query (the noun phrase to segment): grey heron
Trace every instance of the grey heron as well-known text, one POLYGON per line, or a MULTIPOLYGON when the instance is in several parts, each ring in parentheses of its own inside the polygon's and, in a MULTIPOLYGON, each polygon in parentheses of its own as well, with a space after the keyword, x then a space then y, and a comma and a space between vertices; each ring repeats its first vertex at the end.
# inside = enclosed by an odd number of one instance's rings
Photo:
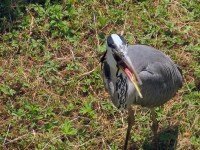
POLYGON ((158 127, 158 125, 155 114, 155 107, 160 106, 165 103, 173 97, 182 85, 182 76, 180 68, 166 55, 162 52, 154 48, 148 46, 142 45, 128 45, 126 40, 120 35, 116 34, 112 34, 107 38, 106 47, 106 51, 100 60, 102 64, 102 72, 104 85, 106 90, 109 94, 114 105, 119 109, 128 109, 128 126, 124 145, 124 149, 127 149, 128 141, 130 134, 134 121, 134 112, 131 107, 132 104, 141 105, 139 106, 150 108, 152 121, 152 128, 153 134, 156 138, 158 127))

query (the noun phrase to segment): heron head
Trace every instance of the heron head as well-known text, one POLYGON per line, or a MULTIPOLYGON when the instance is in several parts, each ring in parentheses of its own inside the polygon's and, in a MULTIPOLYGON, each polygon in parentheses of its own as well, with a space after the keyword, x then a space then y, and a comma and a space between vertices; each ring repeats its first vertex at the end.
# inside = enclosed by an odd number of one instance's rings
POLYGON ((127 50, 127 42, 121 35, 115 34, 111 34, 107 39, 107 46, 106 44, 107 50, 108 50, 112 52, 114 54, 126 54, 127 50))
POLYGON ((130 58, 127 53, 128 51, 128 45, 126 41, 121 35, 115 34, 111 34, 107 39, 107 45, 106 43, 107 50, 112 56, 110 57, 113 57, 115 62, 116 62, 117 67, 121 69, 128 77, 130 81, 134 84, 134 86, 136 89, 140 97, 142 98, 142 95, 139 88, 138 83, 138 81, 141 85, 142 83, 138 75, 133 66, 130 58))

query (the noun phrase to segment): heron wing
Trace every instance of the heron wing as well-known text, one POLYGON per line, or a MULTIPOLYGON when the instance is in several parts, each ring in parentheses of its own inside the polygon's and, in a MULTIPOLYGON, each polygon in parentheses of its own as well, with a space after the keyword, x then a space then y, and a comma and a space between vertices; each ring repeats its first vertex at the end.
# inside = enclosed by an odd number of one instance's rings
POLYGON ((163 104, 175 95, 175 94, 181 86, 182 84, 182 78, 177 68, 174 63, 169 62, 165 63, 156 62, 151 64, 150 64, 139 73, 139 75, 143 83, 141 87, 141 90, 144 98, 140 100, 139 101, 140 105, 145 106, 151 107, 158 106, 163 104))

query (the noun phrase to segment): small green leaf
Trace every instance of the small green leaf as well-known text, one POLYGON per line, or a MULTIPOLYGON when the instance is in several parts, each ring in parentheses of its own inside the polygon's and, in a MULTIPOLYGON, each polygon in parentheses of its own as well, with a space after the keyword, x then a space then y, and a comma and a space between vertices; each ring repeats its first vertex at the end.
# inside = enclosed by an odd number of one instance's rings
POLYGON ((77 130, 73 128, 72 122, 68 120, 65 120, 65 121, 61 129, 62 133, 63 133, 67 135, 75 135, 77 132, 77 130))

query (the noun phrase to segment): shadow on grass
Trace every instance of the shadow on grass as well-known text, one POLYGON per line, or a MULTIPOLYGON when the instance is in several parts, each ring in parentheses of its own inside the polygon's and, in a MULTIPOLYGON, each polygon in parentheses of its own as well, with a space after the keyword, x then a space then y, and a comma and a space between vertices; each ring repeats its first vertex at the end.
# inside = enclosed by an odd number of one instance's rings
POLYGON ((20 14, 22 17, 26 12, 26 6, 29 4, 39 4, 44 5, 45 1, 46 0, 1 0, 0 5, 0 33, 5 31, 11 28, 12 27, 14 22, 20 18, 20 14))
POLYGON ((159 132, 157 138, 156 138, 151 141, 151 139, 146 139, 146 140, 143 144, 143 150, 175 150, 177 145, 178 133, 178 126, 176 125, 177 126, 172 126, 162 130, 163 131, 159 132))

